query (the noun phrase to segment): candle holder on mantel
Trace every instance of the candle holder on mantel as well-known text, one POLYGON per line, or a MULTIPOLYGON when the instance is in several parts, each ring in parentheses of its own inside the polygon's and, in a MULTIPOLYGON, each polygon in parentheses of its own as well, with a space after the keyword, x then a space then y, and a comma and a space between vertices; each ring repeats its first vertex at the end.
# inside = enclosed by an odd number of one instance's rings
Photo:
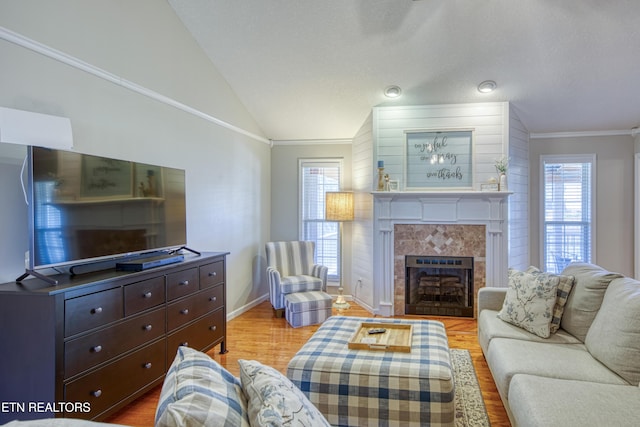
POLYGON ((384 163, 381 159, 378 162, 378 178, 377 191, 384 191, 385 189, 385 180, 384 167, 384 163))
POLYGON ((384 191, 385 189, 385 180, 384 167, 378 167, 378 181, 377 190, 380 191, 384 191))

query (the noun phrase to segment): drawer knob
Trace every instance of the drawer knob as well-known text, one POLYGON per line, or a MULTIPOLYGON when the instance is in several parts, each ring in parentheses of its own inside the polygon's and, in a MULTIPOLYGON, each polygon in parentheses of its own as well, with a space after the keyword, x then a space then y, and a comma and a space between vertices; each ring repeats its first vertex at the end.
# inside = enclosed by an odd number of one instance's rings
POLYGON ((146 369, 150 369, 152 367, 152 363, 148 362, 146 363, 142 366, 146 369))
POLYGON ((101 345, 97 345, 93 347, 92 346, 92 351, 96 353, 101 352, 103 348, 102 347, 101 345))
POLYGON ((213 325, 212 327, 211 325, 209 329, 212 331, 216 331, 217 330, 217 326, 213 325))
POLYGON ((101 389, 97 389, 99 390, 92 391, 90 394, 95 397, 100 397, 102 395, 102 391, 101 389))
POLYGON ((183 309, 179 312, 184 315, 185 315, 189 313, 189 309, 185 309, 187 308, 183 309))
POLYGON ((148 324, 143 327, 144 330, 148 331, 152 330, 152 325, 150 324, 148 324))
POLYGON ((210 298, 210 301, 213 302, 217 301, 217 297, 214 296, 210 298))
POLYGON ((187 280, 183 280, 185 281, 181 281, 179 284, 180 286, 184 286, 189 285, 189 281, 187 280))
POLYGON ((102 307, 99 307, 95 308, 91 310, 91 314, 98 314, 102 313, 103 310, 102 307))
POLYGON ((210 272, 209 275, 210 277, 214 277, 217 276, 217 272, 213 271, 214 272, 210 272))
POLYGON ((151 298, 152 296, 152 292, 147 292, 143 294, 143 297, 146 298, 151 298))

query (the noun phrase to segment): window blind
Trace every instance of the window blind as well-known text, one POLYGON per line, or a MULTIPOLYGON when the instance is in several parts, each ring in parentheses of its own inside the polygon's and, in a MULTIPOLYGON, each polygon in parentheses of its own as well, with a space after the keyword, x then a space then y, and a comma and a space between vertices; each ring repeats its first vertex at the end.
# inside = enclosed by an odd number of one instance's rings
POLYGON ((543 262, 545 271, 560 273, 568 263, 574 261, 591 262, 592 255, 591 251, 592 243, 592 161, 556 161, 547 158, 543 162, 543 199, 544 203, 543 246, 543 262))
POLYGON ((339 226, 338 222, 325 222, 324 218, 325 208, 325 192, 340 191, 341 165, 339 161, 319 161, 302 161, 300 165, 301 187, 301 229, 300 236, 301 240, 307 240, 316 242, 316 263, 327 266, 329 278, 333 280, 339 279, 340 263, 339 226))

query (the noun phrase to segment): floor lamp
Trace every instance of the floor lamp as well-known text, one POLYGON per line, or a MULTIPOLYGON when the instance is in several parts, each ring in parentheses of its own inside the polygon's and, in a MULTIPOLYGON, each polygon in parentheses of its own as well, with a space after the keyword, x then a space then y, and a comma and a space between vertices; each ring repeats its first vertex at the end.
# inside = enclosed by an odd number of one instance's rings
POLYGON ((342 225, 344 221, 354 221, 354 196, 353 192, 347 192, 342 191, 338 192, 326 192, 325 207, 325 221, 339 222, 340 229, 339 232, 340 273, 339 271, 340 279, 339 294, 332 307, 338 309, 346 309, 350 307, 343 295, 344 289, 342 285, 343 278, 342 269, 342 236, 343 234, 342 225))

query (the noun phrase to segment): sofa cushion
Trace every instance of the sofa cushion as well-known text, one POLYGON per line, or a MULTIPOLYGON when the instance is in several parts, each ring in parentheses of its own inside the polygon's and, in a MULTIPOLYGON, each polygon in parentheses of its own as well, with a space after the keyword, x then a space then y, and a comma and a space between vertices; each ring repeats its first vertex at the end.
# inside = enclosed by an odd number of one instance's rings
MULTIPOLYGON (((562 316, 563 316, 565 306, 569 295, 573 287, 575 278, 572 276, 558 275, 559 280, 558 284, 556 301, 553 310, 552 319, 550 325, 550 333, 553 334, 559 330, 562 316)), ((546 273, 531 265, 526 271, 526 272, 534 274, 552 274, 550 273, 546 273)))
POLYGON ((329 426, 329 424, 321 413, 293 383, 277 370, 252 360, 239 360, 241 372, 241 380, 244 391, 249 403, 249 415, 252 426, 329 426))
POLYGON ((584 342, 588 331, 600 307, 606 290, 612 279, 624 277, 620 274, 610 272, 596 265, 585 263, 574 263, 569 264, 563 271, 562 275, 575 277, 575 281, 573 289, 569 295, 561 321, 561 328, 565 330, 584 342))
POLYGON ((545 274, 535 274, 509 269, 509 285, 502 308, 498 314, 499 318, 509 323, 513 324, 541 337, 546 338, 550 336, 550 325, 556 300, 559 280, 558 276, 545 274))
POLYGON ((548 338, 543 338, 526 331, 521 328, 503 321, 497 317, 498 311, 485 309, 480 314, 478 320, 478 340, 485 354, 488 353, 490 341, 495 338, 508 338, 529 341, 545 342, 563 344, 582 344, 579 340, 570 334, 560 329, 557 333, 553 334, 548 338))
POLYGON ((630 278, 622 278, 611 281, 606 292, 601 306, 586 336, 585 345, 593 356, 630 383, 637 386, 640 382, 640 282, 630 278))
POLYGON ((565 380, 518 374, 513 378, 508 397, 514 424, 520 427, 545 427, 552 426, 575 427, 598 427, 607 426, 626 427, 637 426, 640 418, 640 391, 637 387, 605 384, 575 380, 565 380))
POLYGON ((589 354, 584 344, 559 344, 543 342, 535 342, 504 338, 494 338, 489 345, 489 352, 485 355, 497 386, 502 396, 508 396, 511 379, 518 374, 528 374, 548 377, 624 385, 628 385, 628 383, 589 354))
POLYGON ((184 426, 200 426, 209 425, 233 427, 238 426, 249 426, 246 400, 239 380, 206 354, 187 347, 182 346, 178 348, 176 356, 165 378, 156 412, 155 427, 184 426))

